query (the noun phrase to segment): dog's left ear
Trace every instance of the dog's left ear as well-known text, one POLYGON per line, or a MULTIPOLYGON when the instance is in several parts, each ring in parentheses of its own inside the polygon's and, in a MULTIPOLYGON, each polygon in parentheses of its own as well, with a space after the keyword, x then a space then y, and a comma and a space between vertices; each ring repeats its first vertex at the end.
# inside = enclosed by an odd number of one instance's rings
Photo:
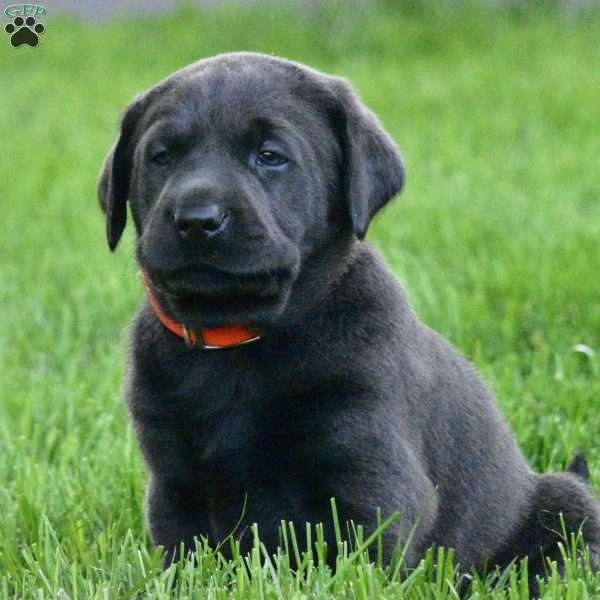
POLYGON ((98 194, 100 205, 106 216, 106 231, 109 248, 113 251, 116 247, 126 226, 127 216, 127 200, 129 193, 132 165, 133 148, 131 143, 133 134, 140 117, 143 113, 145 108, 144 95, 132 102, 126 110, 121 120, 120 134, 105 160, 98 183, 98 194))
POLYGON ((384 130, 376 116, 361 102, 345 79, 332 78, 338 108, 336 118, 343 155, 342 175, 345 195, 348 205, 352 228, 356 236, 361 240, 365 237, 369 224, 374 215, 402 189, 404 181, 404 167, 398 151, 392 139, 384 130))

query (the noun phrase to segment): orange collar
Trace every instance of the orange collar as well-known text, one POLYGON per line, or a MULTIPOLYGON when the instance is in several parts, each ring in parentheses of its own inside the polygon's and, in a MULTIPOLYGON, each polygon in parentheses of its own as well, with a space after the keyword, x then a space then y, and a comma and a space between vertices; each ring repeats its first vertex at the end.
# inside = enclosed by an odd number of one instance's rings
POLYGON ((206 350, 211 350, 231 348, 260 340, 261 336, 257 332, 246 325, 232 325, 213 328, 207 328, 200 331, 192 330, 185 325, 170 318, 161 307, 152 290, 145 272, 140 271, 150 304, 156 316, 167 329, 184 340, 188 347, 196 347, 206 350))

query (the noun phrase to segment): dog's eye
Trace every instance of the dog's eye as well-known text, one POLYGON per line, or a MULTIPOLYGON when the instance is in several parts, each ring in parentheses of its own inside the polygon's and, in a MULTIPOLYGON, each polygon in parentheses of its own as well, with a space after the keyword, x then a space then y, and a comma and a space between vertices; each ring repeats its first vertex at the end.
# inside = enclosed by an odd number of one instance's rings
POLYGON ((270 150, 261 150, 257 155, 256 163, 260 166, 265 166, 274 167, 281 166, 289 161, 287 158, 277 152, 270 150))
POLYGON ((156 164, 161 165, 165 165, 171 162, 171 155, 167 150, 163 150, 156 153, 151 156, 151 161, 156 164))

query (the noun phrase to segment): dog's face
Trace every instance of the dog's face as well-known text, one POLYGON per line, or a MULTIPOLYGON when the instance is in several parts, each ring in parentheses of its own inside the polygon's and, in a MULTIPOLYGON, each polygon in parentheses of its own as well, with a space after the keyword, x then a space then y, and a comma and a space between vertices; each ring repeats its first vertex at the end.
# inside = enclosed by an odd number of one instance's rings
POLYGON ((136 99, 123 115, 120 136, 106 159, 99 186, 100 201, 107 215, 108 245, 114 250, 125 227, 128 197, 138 236, 135 255, 169 314, 192 327, 209 327, 241 322, 260 325, 274 322, 287 307, 293 287, 307 262, 327 249, 333 240, 351 233, 362 238, 372 217, 403 185, 403 169, 396 149, 373 115, 359 102, 345 82, 291 62, 256 54, 238 53, 200 61, 180 71, 136 99))

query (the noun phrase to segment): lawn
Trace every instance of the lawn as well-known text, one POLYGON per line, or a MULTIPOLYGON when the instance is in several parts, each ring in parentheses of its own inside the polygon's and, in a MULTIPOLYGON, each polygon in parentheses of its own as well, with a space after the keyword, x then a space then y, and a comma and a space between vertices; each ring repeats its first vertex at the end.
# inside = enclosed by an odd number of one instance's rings
MULTIPOLYGON (((279 54, 349 78, 401 146, 407 165, 407 190, 377 219, 368 236, 394 267, 422 319, 449 339, 482 370, 531 465, 538 470, 560 470, 581 450, 590 461, 592 486, 600 493, 600 183, 598 176, 600 149, 600 18, 597 14, 565 15, 551 8, 530 13, 462 6, 443 11, 412 0, 400 11, 389 2, 366 15, 347 8, 299 13, 263 9, 196 12, 186 8, 168 16, 92 25, 66 19, 49 20, 40 47, 12 49, 5 38, 0 46, 0 137, 3 141, 0 251, 0 599, 9 598, 209 598, 456 598, 451 556, 430 553, 414 573, 370 563, 362 546, 342 552, 335 577, 320 563, 324 549, 317 543, 298 574, 291 571, 285 550, 276 559, 265 557, 258 542, 251 556, 224 563, 208 548, 201 548, 197 565, 181 564, 177 585, 170 591, 175 570, 160 575, 161 554, 150 546, 143 518, 144 468, 120 398, 128 320, 143 296, 133 257, 131 230, 114 256, 108 252, 94 185, 104 156, 114 138, 119 114, 132 96, 192 60, 224 51, 247 49, 279 54)), ((600 594, 600 579, 571 561, 563 583, 555 573, 544 589, 544 598, 585 598, 600 594)), ((504 590, 490 581, 476 580, 465 597, 504 598, 504 590)), ((520 571, 506 573, 510 598, 525 598, 520 571)), ((294 554, 293 534, 288 531, 287 548, 294 554)))

